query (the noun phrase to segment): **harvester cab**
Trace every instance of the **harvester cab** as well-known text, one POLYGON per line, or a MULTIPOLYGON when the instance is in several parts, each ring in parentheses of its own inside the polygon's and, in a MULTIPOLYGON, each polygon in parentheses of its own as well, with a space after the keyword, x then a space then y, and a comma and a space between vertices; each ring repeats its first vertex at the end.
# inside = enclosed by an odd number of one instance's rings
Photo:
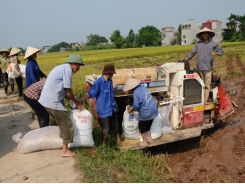
MULTIPOLYGON (((128 78, 133 77, 141 80, 141 84, 148 88, 149 91, 155 99, 159 108, 171 105, 171 110, 168 116, 169 116, 170 124, 175 131, 176 132, 169 135, 163 135, 154 142, 153 146, 159 145, 199 136, 201 135, 202 130, 213 127, 215 123, 224 119, 234 112, 234 110, 231 102, 225 93, 219 79, 216 75, 213 75, 212 86, 209 97, 211 102, 208 106, 204 104, 204 95, 205 85, 200 75, 196 72, 186 72, 185 67, 185 63, 181 62, 168 62, 156 67, 121 69, 116 70, 116 74, 112 77, 115 95, 115 99, 120 109, 119 112, 119 121, 123 121, 123 113, 125 110, 127 105, 132 105, 133 101, 132 92, 123 92, 123 88, 128 78)), ((125 152, 128 149, 140 149, 134 141, 125 139, 120 149, 125 152)), ((102 75, 86 75, 86 90, 89 90, 95 80, 102 75)), ((96 99, 89 99, 87 101, 93 112, 96 118, 100 118, 96 112, 96 99)))

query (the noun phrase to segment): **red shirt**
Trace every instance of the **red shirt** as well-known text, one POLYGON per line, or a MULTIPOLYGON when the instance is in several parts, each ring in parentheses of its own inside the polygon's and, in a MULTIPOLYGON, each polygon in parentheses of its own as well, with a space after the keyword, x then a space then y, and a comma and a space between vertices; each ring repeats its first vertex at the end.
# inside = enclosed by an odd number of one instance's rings
POLYGON ((46 81, 46 79, 33 83, 31 86, 28 87, 24 93, 27 97, 35 100, 39 100, 42 90, 46 81))

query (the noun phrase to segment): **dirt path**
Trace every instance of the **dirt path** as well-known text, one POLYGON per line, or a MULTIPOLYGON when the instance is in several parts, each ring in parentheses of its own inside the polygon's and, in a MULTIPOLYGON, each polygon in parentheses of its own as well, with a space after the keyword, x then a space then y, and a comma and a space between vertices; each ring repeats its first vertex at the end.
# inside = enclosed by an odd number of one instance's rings
MULTIPOLYGON (((231 60, 228 56, 227 63, 227 67, 229 67, 228 78, 222 82, 224 88, 232 101, 233 101, 239 106, 235 110, 235 114, 228 118, 221 128, 216 131, 212 134, 206 137, 202 137, 201 143, 199 148, 185 152, 168 155, 168 163, 174 175, 175 182, 183 182, 187 183, 192 182, 204 183, 213 182, 229 182, 236 183, 245 181, 245 107, 245 102, 244 93, 245 95, 244 76, 236 79, 233 75, 233 69, 231 60)), ((244 65, 240 61, 239 56, 237 59, 237 63, 239 63, 240 67, 244 69, 244 65)))
POLYGON ((19 183, 23 182, 30 183, 61 183, 78 182, 82 175, 74 169, 75 158, 63 158, 59 155, 61 150, 49 150, 26 154, 21 154, 15 149, 18 144, 12 140, 12 136, 20 132, 24 134, 33 129, 39 128, 37 120, 31 119, 31 111, 28 105, 23 101, 17 101, 17 96, 13 95, 6 97, 2 88, 0 90, 0 132, 1 130, 0 139, 0 166, 1 170, 0 175, 0 182, 7 183, 12 183, 16 182, 19 183))

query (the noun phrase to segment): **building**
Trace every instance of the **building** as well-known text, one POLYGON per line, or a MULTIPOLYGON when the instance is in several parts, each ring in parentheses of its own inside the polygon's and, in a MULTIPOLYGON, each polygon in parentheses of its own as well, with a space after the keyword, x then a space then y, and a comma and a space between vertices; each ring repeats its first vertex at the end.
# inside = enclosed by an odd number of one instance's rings
POLYGON ((77 42, 73 42, 75 43, 71 43, 72 48, 79 47, 80 49, 80 44, 77 42))
POLYGON ((163 27, 162 30, 162 46, 166 46, 171 45, 171 41, 176 38, 174 36, 174 32, 175 28, 172 26, 165 26, 167 27, 163 27))
POLYGON ((48 51, 51 47, 49 46, 45 46, 41 49, 42 53, 47 53, 48 51))
POLYGON ((182 42, 181 45, 189 45, 193 43, 193 42, 197 42, 198 40, 198 38, 196 38, 196 34, 201 30, 201 26, 199 22, 198 22, 193 19, 189 19, 191 20, 187 20, 185 23, 181 24, 181 38, 182 42))
POLYGON ((202 28, 206 27, 213 31, 215 34, 214 38, 213 36, 213 41, 217 42, 221 42, 223 41, 222 30, 222 22, 218 20, 212 19, 214 20, 209 19, 211 20, 207 20, 206 22, 202 23, 202 28))

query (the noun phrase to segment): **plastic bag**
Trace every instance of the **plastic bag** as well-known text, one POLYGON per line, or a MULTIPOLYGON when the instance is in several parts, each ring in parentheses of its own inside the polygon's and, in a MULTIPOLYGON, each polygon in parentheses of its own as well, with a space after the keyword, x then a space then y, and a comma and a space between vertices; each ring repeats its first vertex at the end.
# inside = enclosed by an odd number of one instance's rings
POLYGON ((17 134, 12 136, 13 141, 19 143, 21 139, 23 134, 21 133, 23 132, 18 132, 17 134))

